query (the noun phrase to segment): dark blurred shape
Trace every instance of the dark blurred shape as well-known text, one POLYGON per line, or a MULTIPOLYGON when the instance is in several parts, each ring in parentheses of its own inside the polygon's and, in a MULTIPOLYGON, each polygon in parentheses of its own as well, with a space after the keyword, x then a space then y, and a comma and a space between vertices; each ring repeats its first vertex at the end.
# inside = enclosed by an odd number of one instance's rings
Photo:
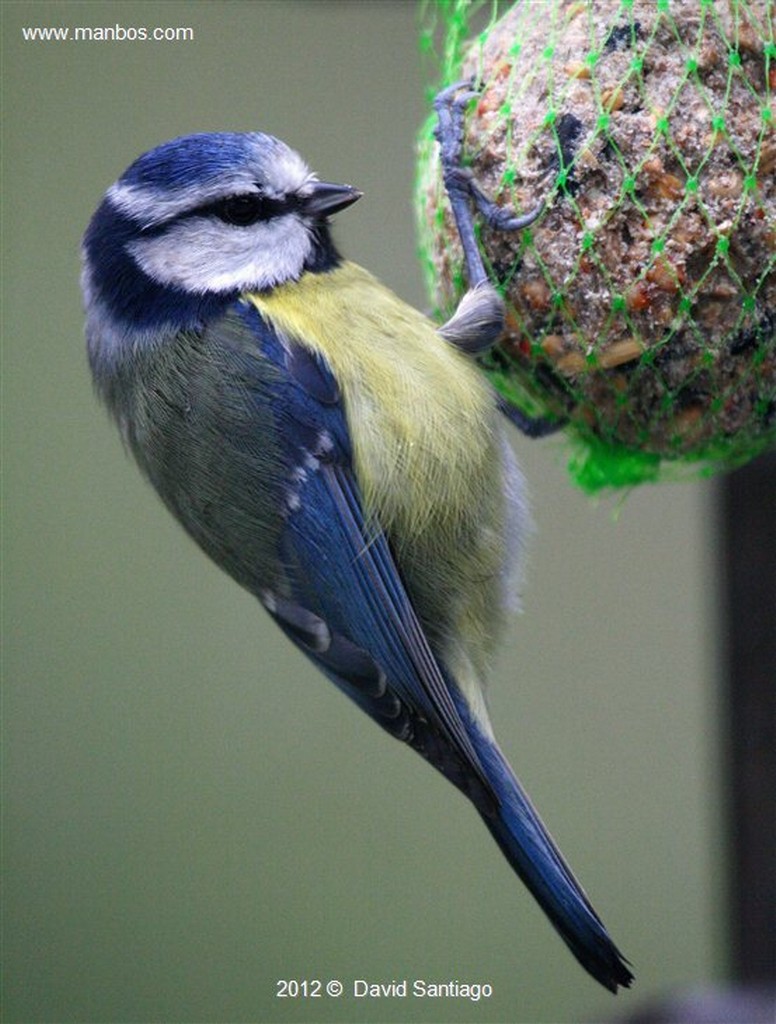
MULTIPOLYGON (((721 479, 719 487, 719 561, 721 579, 719 621, 722 662, 722 715, 728 847, 727 896, 731 979, 740 984, 776 984, 776 452, 772 452, 721 479)), ((776 1021, 773 1011, 768 1021, 776 1021)))

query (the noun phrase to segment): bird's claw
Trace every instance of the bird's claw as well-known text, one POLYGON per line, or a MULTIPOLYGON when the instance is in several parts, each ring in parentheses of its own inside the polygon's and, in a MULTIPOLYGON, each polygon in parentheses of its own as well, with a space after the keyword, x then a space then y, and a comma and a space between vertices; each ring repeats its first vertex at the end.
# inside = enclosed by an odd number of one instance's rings
POLYGON ((480 92, 474 79, 467 79, 453 84, 442 90, 433 101, 437 117, 435 135, 440 147, 440 159, 444 184, 454 215, 464 253, 470 285, 480 284, 487 279, 474 230, 471 202, 475 204, 478 210, 492 228, 505 231, 521 230, 533 223, 545 209, 543 201, 526 213, 519 214, 510 206, 500 207, 479 188, 470 169, 462 165, 465 130, 465 112, 471 100, 479 96, 480 92))
POLYGON ((437 123, 434 134, 440 145, 442 166, 446 170, 460 167, 463 147, 465 111, 471 100, 479 96, 479 91, 474 88, 474 79, 467 79, 446 87, 436 97, 433 104, 437 115, 437 123))

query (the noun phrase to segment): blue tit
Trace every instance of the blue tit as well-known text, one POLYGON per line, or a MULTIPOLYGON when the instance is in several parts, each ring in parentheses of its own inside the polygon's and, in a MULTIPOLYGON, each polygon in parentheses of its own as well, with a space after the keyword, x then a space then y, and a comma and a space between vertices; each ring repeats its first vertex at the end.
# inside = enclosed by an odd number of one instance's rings
POLYGON ((360 198, 354 187, 320 181, 296 152, 274 137, 259 133, 218 133, 179 137, 139 157, 107 192, 83 237, 83 278, 88 356, 96 388, 145 476, 190 536, 219 566, 256 597, 280 628, 328 678, 384 729, 416 750, 470 799, 508 860, 583 966, 612 992, 631 981, 631 973, 496 744, 482 692, 504 621, 512 605, 527 521, 522 480, 504 436, 503 419, 489 384, 468 354, 497 329, 500 313, 493 289, 481 286, 468 294, 450 323, 440 330, 357 265, 342 258, 333 243, 328 219, 360 198))

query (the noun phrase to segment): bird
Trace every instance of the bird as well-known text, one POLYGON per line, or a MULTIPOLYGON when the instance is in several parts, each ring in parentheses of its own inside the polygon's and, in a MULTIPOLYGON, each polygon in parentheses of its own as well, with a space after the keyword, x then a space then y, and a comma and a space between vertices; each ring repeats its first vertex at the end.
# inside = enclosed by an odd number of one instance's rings
POLYGON ((106 192, 83 235, 81 276, 88 360, 95 388, 141 471, 188 534, 213 561, 256 598, 285 635, 348 697, 387 732, 414 749, 470 800, 500 848, 584 969, 613 993, 633 976, 496 743, 484 690, 506 621, 516 605, 522 556, 530 521, 523 480, 505 433, 506 422, 490 384, 471 356, 500 333, 502 301, 485 281, 469 290, 451 319, 442 327, 407 304, 364 269, 339 254, 330 219, 362 197, 355 187, 318 179, 298 153, 275 136, 253 131, 197 133, 169 140, 139 156, 106 192))

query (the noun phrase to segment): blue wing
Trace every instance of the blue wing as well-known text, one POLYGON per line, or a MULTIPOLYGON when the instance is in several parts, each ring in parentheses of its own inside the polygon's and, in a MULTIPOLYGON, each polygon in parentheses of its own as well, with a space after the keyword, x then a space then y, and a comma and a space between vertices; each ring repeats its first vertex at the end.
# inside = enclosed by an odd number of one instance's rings
POLYGON ((279 335, 262 321, 251 324, 254 336, 261 339, 262 354, 277 370, 271 390, 262 392, 286 453, 283 525, 277 537, 280 572, 272 589, 259 587, 256 592, 277 623, 332 681, 384 728, 413 747, 471 799, 513 868, 517 871, 584 967, 612 991, 633 980, 628 968, 488 730, 482 729, 443 663, 435 656, 415 611, 385 533, 366 520, 355 475, 347 419, 337 384, 324 361, 303 346, 279 335))
POLYGON ((348 426, 337 384, 324 361, 303 346, 263 331, 262 352, 280 371, 272 414, 289 455, 283 526, 277 551, 282 568, 282 584, 270 591, 263 589, 259 597, 284 631, 348 696, 390 733, 410 744, 480 805, 494 802, 490 783, 464 723, 453 683, 434 655, 405 588, 385 534, 366 521, 354 472, 348 426))

